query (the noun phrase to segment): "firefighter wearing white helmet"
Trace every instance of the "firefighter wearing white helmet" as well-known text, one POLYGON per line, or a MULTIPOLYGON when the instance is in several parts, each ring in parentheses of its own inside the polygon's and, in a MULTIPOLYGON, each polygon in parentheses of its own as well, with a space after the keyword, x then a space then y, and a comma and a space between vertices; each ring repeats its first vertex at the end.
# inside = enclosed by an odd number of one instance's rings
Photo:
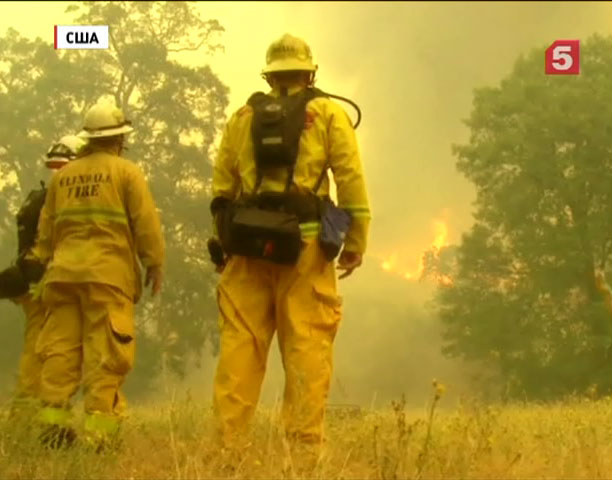
POLYGON ((107 103, 97 103, 85 114, 83 131, 78 135, 89 140, 86 153, 63 168, 51 182, 40 225, 40 260, 48 263, 42 297, 49 312, 38 343, 44 361, 42 369, 40 397, 43 403, 39 418, 45 426, 41 440, 49 447, 69 446, 76 437, 71 422, 70 404, 82 381, 85 413, 85 439, 99 449, 115 444, 125 403, 120 389, 134 362, 134 330, 133 307, 142 292, 139 260, 146 269, 146 284, 151 283, 153 295, 160 291, 165 250, 157 209, 142 171, 136 164, 120 156, 123 149, 124 135, 134 131, 119 108, 107 103))
POLYGON ((302 39, 286 34, 269 46, 262 74, 272 89, 266 94, 257 92, 231 118, 226 126, 214 167, 212 211, 217 229, 218 241, 227 255, 227 261, 216 263, 221 273, 218 290, 221 333, 221 348, 214 386, 214 408, 221 438, 233 448, 240 442, 256 408, 272 338, 277 332, 286 378, 282 416, 288 439, 297 453, 295 460, 315 457, 323 437, 323 419, 332 371, 332 347, 341 317, 341 300, 337 293, 336 260, 344 278, 360 266, 366 247, 370 215, 366 186, 354 129, 346 112, 325 93, 312 87, 317 69, 310 48, 302 39), (338 207, 331 202, 328 169, 332 170, 337 189, 338 207), (323 217, 321 212, 334 212, 335 218, 323 217), (277 242, 274 235, 283 237, 287 242, 277 242))
POLYGON ((276 72, 291 71, 297 71, 316 72, 318 67, 313 62, 311 50, 305 41, 297 37, 287 34, 271 44, 268 49, 266 55, 266 64, 261 73, 265 75, 276 72))
POLYGON ((87 144, 87 141, 76 135, 66 135, 50 147, 46 155, 45 164, 49 169, 56 169, 60 168, 75 158, 81 153, 87 144))
MULTIPOLYGON (((42 362, 36 351, 36 344, 44 319, 45 312, 37 291, 43 270, 35 260, 36 238, 39 217, 46 197, 46 190, 44 186, 39 189, 32 190, 17 214, 18 234, 18 259, 16 264, 0 272, 0 298, 8 298, 21 305, 24 311, 26 319, 23 349, 20 357, 16 389, 16 393, 11 406, 10 415, 14 418, 30 418, 39 393, 42 362)), ((78 155, 87 142, 74 135, 67 135, 51 145, 45 157, 45 166, 53 171, 57 171, 78 155)))
POLYGON ((88 110, 85 116, 83 130, 79 135, 84 138, 91 138, 114 137, 130 133, 134 130, 129 120, 126 120, 122 111, 111 103, 97 103, 88 110))

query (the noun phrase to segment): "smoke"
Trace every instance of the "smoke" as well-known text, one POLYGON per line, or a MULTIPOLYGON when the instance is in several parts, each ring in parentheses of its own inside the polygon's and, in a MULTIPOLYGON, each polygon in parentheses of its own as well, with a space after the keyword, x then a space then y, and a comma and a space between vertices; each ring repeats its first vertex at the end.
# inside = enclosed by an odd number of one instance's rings
MULTIPOLYGON (((215 55, 183 54, 182 60, 201 64, 209 63, 231 90, 229 113, 241 106, 252 92, 268 88, 259 76, 268 44, 286 32, 303 37, 310 45, 319 67, 317 84, 324 90, 353 98, 361 107, 364 115, 358 134, 374 214, 366 265, 340 284, 346 311, 337 340, 332 400, 344 403, 384 402, 405 392, 416 405, 422 403, 429 393, 432 376, 455 387, 457 392, 467 388, 469 372, 465 366, 441 357, 440 327, 423 304, 431 298, 432 286, 396 277, 381 269, 382 260, 395 252, 408 269, 418 265, 422 252, 434 243, 433 220, 442 220, 448 231, 447 242, 456 243, 472 223, 473 188, 456 170, 450 144, 466 142, 470 133, 461 121, 470 115, 473 88, 498 84, 511 70, 516 59, 534 47, 547 45, 560 38, 585 39, 594 33, 610 34, 611 4, 600 2, 197 2, 203 16, 219 20, 226 30, 220 40, 226 50, 215 55)), ((10 26, 26 35, 51 37, 53 24, 66 22, 65 2, 36 2, 35 6, 17 1, 0 4, 0 31, 10 26), (40 14, 34 17, 28 14, 33 8, 40 14)), ((278 355, 274 347, 263 395, 270 402, 282 391, 283 376, 278 355)), ((189 380, 195 391, 209 396, 215 362, 209 358, 203 371, 195 372, 189 380)))
MULTIPOLYGON (((408 401, 418 406, 428 398, 433 376, 450 385, 449 394, 470 393, 471 367, 441 357, 440 327, 424 305, 431 297, 433 287, 392 276, 381 269, 382 260, 397 251, 397 261, 408 270, 418 266, 422 253, 436 241, 432 223, 439 218, 448 230, 448 242, 457 244, 472 222, 472 203, 475 197, 473 187, 457 172, 450 145, 468 141, 469 131, 461 121, 470 115, 473 88, 498 84, 521 54, 560 38, 584 39, 596 32, 607 33, 610 5, 598 3, 516 2, 491 3, 479 2, 354 2, 260 3, 230 22, 219 16, 226 29, 227 48, 224 61, 232 64, 237 75, 223 75, 232 89, 231 108, 237 108, 253 90, 265 88, 258 76, 268 43, 287 31, 308 40, 319 67, 317 84, 325 90, 351 97, 361 106, 364 116, 358 133, 374 216, 366 264, 340 286, 345 302, 345 315, 336 343, 335 375, 331 395, 333 402, 370 404, 374 398, 380 404, 407 392, 408 401)), ((273 350, 263 396, 271 402, 282 390, 282 371, 277 352, 273 350)))

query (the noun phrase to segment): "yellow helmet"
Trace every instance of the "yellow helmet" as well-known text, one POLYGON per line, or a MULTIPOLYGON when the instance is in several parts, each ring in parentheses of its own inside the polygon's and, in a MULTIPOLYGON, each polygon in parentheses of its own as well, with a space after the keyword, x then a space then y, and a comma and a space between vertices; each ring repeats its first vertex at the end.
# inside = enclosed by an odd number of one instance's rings
POLYGON ((266 53, 266 65, 262 72, 264 75, 269 73, 285 71, 303 71, 316 72, 317 66, 313 62, 311 50, 305 41, 289 34, 284 34, 281 38, 273 42, 269 47, 266 53))
POLYGON ((115 136, 132 132, 134 129, 130 126, 131 122, 125 119, 123 112, 112 103, 104 102, 99 102, 92 106, 85 115, 83 130, 78 136, 82 138, 97 138, 115 136))
POLYGON ((60 168, 78 155, 87 144, 87 142, 75 135, 66 135, 50 147, 46 155, 45 164, 49 169, 56 169, 60 168))

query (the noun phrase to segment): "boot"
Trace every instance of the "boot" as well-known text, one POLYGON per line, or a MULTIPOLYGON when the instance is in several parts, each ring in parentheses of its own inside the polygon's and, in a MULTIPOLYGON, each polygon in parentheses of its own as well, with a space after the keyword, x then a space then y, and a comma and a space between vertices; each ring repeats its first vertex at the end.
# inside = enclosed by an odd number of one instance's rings
POLYGON ((58 449, 67 449, 72 447, 76 441, 77 435, 75 431, 70 427, 65 427, 57 425, 49 425, 45 427, 39 437, 39 440, 45 448, 57 450, 58 449))

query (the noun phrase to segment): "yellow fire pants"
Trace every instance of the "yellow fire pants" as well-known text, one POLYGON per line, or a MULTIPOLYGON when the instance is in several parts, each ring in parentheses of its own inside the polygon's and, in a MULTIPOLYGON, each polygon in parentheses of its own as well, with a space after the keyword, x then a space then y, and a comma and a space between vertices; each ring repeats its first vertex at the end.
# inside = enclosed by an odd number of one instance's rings
POLYGON ((42 363, 41 357, 36 352, 36 345, 45 317, 45 311, 40 299, 35 299, 29 294, 16 301, 22 306, 26 319, 23 349, 20 357, 16 393, 11 410, 12 415, 18 414, 22 411, 26 412, 35 407, 39 394, 42 363))
POLYGON ((341 299, 337 294, 335 265, 325 260, 316 240, 312 239, 305 245, 297 265, 293 266, 276 265, 263 260, 235 256, 230 259, 222 274, 218 288, 218 302, 220 313, 221 340, 220 357, 214 383, 214 409, 220 434, 224 441, 232 442, 244 432, 255 411, 266 367, 267 357, 273 336, 276 331, 285 372, 285 385, 282 415, 287 437, 306 443, 318 443, 322 439, 324 414, 332 372, 333 343, 341 317, 341 299))
POLYGON ((134 361, 134 335, 133 302, 118 290, 108 285, 88 283, 81 284, 51 283, 44 286, 43 301, 48 310, 46 319, 39 337, 37 348, 43 359, 41 378, 40 399, 46 406, 41 413, 41 421, 48 423, 65 423, 72 396, 77 392, 82 379, 85 411, 88 415, 85 425, 86 429, 98 430, 100 434, 112 433, 118 428, 119 416, 125 407, 125 401, 120 392, 120 388, 134 361))

